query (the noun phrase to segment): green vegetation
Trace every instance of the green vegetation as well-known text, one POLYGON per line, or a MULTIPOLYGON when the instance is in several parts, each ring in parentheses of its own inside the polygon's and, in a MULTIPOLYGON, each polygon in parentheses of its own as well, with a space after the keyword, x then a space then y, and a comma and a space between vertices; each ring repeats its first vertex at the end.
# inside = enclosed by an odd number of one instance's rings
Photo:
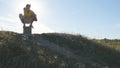
POLYGON ((56 68, 60 66, 61 63, 62 65, 62 62, 66 62, 65 63, 69 62, 68 64, 74 63, 70 60, 66 59, 59 54, 53 53, 47 49, 40 46, 41 45, 36 45, 36 43, 33 43, 33 36, 25 37, 24 35, 8 32, 0 32, 0 44, 1 42, 0 47, 0 68, 56 68))
POLYGON ((99 43, 105 45, 103 46, 107 46, 118 51, 120 51, 120 40, 118 39, 110 39, 112 40, 108 39, 104 38, 105 39, 99 39, 101 40, 95 39, 93 40, 99 43))
POLYGON ((26 36, 21 34, 18 34, 13 32, 9 32, 1 31, 0 34, 0 68, 64 68, 79 68, 80 65, 83 68, 119 68, 120 62, 120 55, 119 48, 120 40, 98 40, 88 39, 80 35, 75 35, 60 33, 53 33, 39 34, 35 34, 30 36, 26 36), (57 45, 55 46, 59 46, 59 50, 63 48, 67 51, 71 52, 74 58, 69 58, 62 54, 65 54, 63 53, 59 53, 59 51, 54 51, 49 48, 43 46, 47 45, 48 44, 50 46, 57 45), (115 47, 112 47, 113 46, 115 47))
MULTIPOLYGON (((52 33, 48 33, 50 34, 43 34, 43 37, 51 42, 55 43, 56 44, 57 44, 62 47, 69 48, 76 54, 84 57, 89 57, 89 59, 91 59, 97 62, 98 63, 102 63, 104 64, 113 67, 111 66, 116 66, 120 64, 119 57, 120 57, 120 53, 114 49, 117 48, 116 45, 114 45, 114 46, 115 48, 113 48, 111 48, 111 45, 108 45, 106 43, 106 45, 101 42, 98 43, 98 40, 95 41, 91 39, 88 39, 80 35, 63 34, 52 33)), ((109 44, 112 42, 108 40, 110 42, 108 42, 109 44)), ((114 43, 115 44, 116 44, 117 43, 113 41, 114 43)), ((118 41, 116 42, 118 43, 118 41)), ((120 41, 119 42, 120 44, 120 41)), ((120 45, 117 45, 118 46, 120 45)))

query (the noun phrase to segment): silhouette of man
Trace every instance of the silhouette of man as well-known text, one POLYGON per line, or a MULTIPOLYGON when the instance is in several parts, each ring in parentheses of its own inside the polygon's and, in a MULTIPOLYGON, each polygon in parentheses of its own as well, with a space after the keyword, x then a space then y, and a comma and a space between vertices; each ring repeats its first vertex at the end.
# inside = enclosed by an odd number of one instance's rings
POLYGON ((25 28, 25 24, 30 24, 30 27, 34 28, 33 27, 32 25, 33 21, 37 21, 37 18, 35 13, 30 9, 31 5, 29 4, 27 4, 26 7, 24 7, 23 11, 24 9, 24 15, 20 14, 19 13, 19 17, 25 28))

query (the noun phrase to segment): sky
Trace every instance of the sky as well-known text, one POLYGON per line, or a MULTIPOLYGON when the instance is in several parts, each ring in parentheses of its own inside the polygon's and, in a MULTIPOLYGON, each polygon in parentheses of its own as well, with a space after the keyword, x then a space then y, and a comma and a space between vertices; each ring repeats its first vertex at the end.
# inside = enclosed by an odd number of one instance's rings
POLYGON ((32 29, 33 31, 33 33, 39 33, 37 34, 46 33, 55 32, 62 33, 79 34, 89 38, 97 38, 102 39, 100 38, 116 39, 120 39, 120 0, 0 0, 0 30, 11 31, 21 33, 23 32, 23 26, 18 16, 21 13, 23 13, 23 8, 24 8, 26 4, 31 4, 31 10, 33 10, 37 15, 38 21, 33 23, 34 29, 32 29))

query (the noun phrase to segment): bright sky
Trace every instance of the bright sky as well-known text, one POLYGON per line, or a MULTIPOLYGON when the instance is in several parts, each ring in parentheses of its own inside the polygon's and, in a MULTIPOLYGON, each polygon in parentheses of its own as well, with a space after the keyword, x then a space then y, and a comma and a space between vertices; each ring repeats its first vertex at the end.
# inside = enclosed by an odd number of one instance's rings
POLYGON ((33 27, 34 25, 33 33, 40 33, 55 32, 59 32, 76 34, 80 34, 90 38, 105 38, 120 39, 120 0, 0 0, 0 30, 14 31, 15 32, 22 33, 22 26, 23 26, 18 17, 19 13, 23 13, 23 8, 24 8, 26 4, 31 4, 31 9, 37 14, 38 20, 37 22, 34 22, 33 27))

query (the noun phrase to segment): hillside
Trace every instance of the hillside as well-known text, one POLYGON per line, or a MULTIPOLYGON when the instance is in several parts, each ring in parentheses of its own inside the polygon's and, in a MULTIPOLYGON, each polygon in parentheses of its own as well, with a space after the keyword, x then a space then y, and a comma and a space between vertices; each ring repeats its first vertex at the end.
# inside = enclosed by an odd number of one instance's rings
MULTIPOLYGON (((102 43, 97 40, 88 39, 80 35, 75 35, 59 33, 51 33, 39 34, 35 34, 27 36, 20 34, 12 32, 10 32, 0 31, 0 68, 119 68, 120 66, 120 52, 114 48, 113 48, 106 44, 103 44, 103 41, 102 43)), ((119 46, 118 44, 117 46, 119 46)))

